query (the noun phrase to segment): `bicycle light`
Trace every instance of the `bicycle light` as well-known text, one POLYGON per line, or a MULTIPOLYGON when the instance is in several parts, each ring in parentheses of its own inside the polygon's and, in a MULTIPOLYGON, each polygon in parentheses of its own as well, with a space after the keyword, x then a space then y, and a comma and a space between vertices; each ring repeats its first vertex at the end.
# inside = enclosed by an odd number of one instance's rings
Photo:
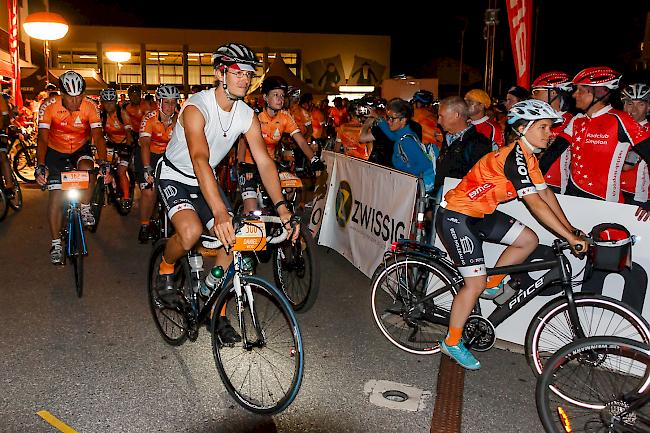
POLYGON ((71 189, 67 191, 67 198, 73 201, 77 201, 79 199, 80 195, 80 193, 78 189, 71 189))
POLYGON ((558 406, 557 409, 558 415, 561 423, 565 431, 568 433, 572 432, 572 429, 571 424, 567 415, 564 409, 560 406, 558 406))

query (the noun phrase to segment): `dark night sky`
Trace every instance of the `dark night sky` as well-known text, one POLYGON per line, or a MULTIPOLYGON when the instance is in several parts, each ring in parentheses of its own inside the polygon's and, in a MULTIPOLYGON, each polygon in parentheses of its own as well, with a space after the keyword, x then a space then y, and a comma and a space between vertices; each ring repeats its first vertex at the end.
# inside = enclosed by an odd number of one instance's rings
MULTIPOLYGON (((255 2, 230 2, 231 6, 223 7, 224 2, 192 3, 200 6, 183 9, 184 2, 173 3, 174 7, 152 6, 151 2, 128 0, 97 1, 87 0, 51 0, 50 9, 63 15, 73 24, 190 28, 334 33, 385 34, 392 37, 391 70, 393 75, 401 73, 417 76, 426 75, 427 67, 434 59, 441 57, 458 57, 460 51, 461 17, 466 17, 468 24, 465 36, 465 63, 483 70, 484 66, 483 13, 488 4, 488 0, 451 0, 449 6, 440 1, 412 2, 413 6, 405 7, 406 2, 391 2, 383 9, 369 2, 365 8, 357 4, 317 2, 276 2, 278 12, 263 11, 255 2), (308 14, 304 9, 305 4, 316 5, 316 14, 308 14)), ((650 0, 621 0, 613 3, 581 0, 533 0, 534 7, 538 7, 536 52, 533 72, 538 73, 552 69, 563 69, 572 74, 586 66, 604 64, 614 67, 630 76, 629 59, 637 57, 644 34, 646 14, 650 9, 650 0)), ((514 78, 505 4, 505 0, 498 0, 502 18, 498 28, 495 76, 508 82, 514 78)), ((33 11, 38 9, 38 1, 29 3, 33 11)))

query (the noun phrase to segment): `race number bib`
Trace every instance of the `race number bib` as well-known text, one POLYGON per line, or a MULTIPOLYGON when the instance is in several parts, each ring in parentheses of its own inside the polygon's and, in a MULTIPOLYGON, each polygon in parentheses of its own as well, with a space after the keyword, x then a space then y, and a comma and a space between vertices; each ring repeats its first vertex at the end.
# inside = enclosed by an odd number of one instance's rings
POLYGON ((236 251, 261 251, 266 249, 266 241, 265 224, 261 221, 246 221, 246 224, 240 229, 236 235, 236 242, 232 249, 236 251))
POLYGON ((71 171, 67 172, 61 172, 61 190, 80 189, 87 189, 89 186, 89 175, 88 171, 71 171))

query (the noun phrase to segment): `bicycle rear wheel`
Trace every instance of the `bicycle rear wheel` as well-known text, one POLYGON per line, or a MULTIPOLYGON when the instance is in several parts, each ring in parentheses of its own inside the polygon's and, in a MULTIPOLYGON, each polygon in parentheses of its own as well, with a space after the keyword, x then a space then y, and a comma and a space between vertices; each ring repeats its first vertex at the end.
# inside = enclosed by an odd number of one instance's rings
MULTIPOLYGON (((626 338, 650 344, 650 328, 646 320, 625 304, 617 300, 605 296, 576 293, 574 297, 578 315, 581 325, 586 337, 599 336, 612 336, 626 338)), ((559 349, 577 338, 568 313, 568 303, 566 298, 560 297, 546 304, 536 315, 527 330, 525 344, 525 352, 528 363, 536 375, 541 374, 545 362, 559 349)))
POLYGON ((35 181, 34 173, 37 159, 36 153, 37 145, 30 145, 22 148, 18 151, 13 159, 12 165, 15 173, 22 181, 29 183, 34 183, 35 181))
POLYGON ((439 341, 447 335, 451 307, 457 288, 451 283, 452 279, 443 268, 423 259, 406 256, 394 258, 389 259, 386 267, 382 264, 375 273, 372 282, 371 302, 374 320, 382 333, 392 344, 409 353, 427 355, 439 352, 439 341), (431 293, 435 294, 430 300, 418 303, 418 300, 431 293))
MULTIPOLYGON (((173 346, 178 346, 182 344, 187 340, 188 320, 181 304, 170 305, 162 300, 158 294, 159 273, 159 269, 166 243, 166 239, 163 239, 154 244, 150 258, 148 273, 148 286, 147 290, 148 294, 150 309, 156 326, 164 341, 173 346)), ((180 265, 174 279, 181 285, 184 284, 185 278, 180 265)))
POLYGON ((582 432, 650 432, 650 405, 646 404, 649 398, 648 390, 650 383, 650 347, 632 340, 610 337, 592 337, 574 342, 562 348, 547 362, 542 375, 538 378, 536 390, 536 405, 540 419, 546 431, 551 433, 582 432))
POLYGON ((296 397, 301 384, 304 366, 302 339, 297 321, 291 307, 279 290, 260 278, 246 277, 242 282, 242 308, 239 310, 234 287, 232 282, 218 297, 213 308, 212 329, 212 345, 215 362, 221 378, 229 394, 244 408, 252 412, 262 414, 272 414, 280 412, 288 407, 296 397), (242 342, 231 345, 222 344, 218 336, 216 323, 220 313, 225 309, 226 316, 235 330, 242 338, 242 342), (253 298, 248 300, 245 286, 249 287, 253 298))
POLYGON ((320 268, 315 244, 310 232, 305 225, 301 225, 299 237, 293 245, 290 240, 284 242, 273 249, 273 263, 274 279, 277 286, 286 296, 294 311, 302 313, 308 311, 316 301, 320 286, 320 268))

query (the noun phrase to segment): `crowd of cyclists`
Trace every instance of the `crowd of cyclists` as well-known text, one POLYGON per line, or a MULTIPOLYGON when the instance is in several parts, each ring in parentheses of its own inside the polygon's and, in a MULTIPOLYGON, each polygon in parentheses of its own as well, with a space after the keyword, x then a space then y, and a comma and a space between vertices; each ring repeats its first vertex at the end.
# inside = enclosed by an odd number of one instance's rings
MULTIPOLYGON (((51 234, 50 257, 52 264, 62 264, 60 172, 71 169, 95 171, 104 175, 104 182, 120 185, 119 207, 130 209, 133 204, 127 168, 133 164, 140 193, 138 242, 146 243, 151 235, 150 222, 159 198, 174 228, 161 260, 159 291, 162 299, 175 293, 173 276, 175 263, 194 246, 204 229, 211 231, 228 247, 234 245, 233 208, 215 174, 220 163, 235 166, 244 213, 255 211, 258 186, 262 183, 286 229, 296 238, 300 222, 282 196, 276 163, 284 158, 308 175, 317 175, 326 168, 319 157, 321 149, 331 149, 420 177, 438 212, 430 208, 429 219, 466 282, 453 303, 449 333, 440 348, 466 368, 480 368, 480 364, 462 343, 462 328, 478 297, 493 299, 509 289, 504 275, 486 277, 482 241, 508 245, 497 261, 498 267, 522 262, 537 245, 537 235, 522 223, 496 209, 498 204, 519 197, 537 219, 577 249, 587 249, 584 234, 567 220, 555 193, 636 205, 639 221, 650 217, 649 184, 650 133, 646 127, 650 103, 650 87, 644 83, 631 83, 621 88, 621 75, 609 67, 588 67, 572 77, 563 71, 550 71, 535 78, 530 91, 514 85, 501 104, 479 89, 436 101, 431 91, 418 90, 410 101, 395 98, 388 101, 372 94, 352 102, 340 97, 315 103, 313 95, 291 89, 282 77, 264 77, 259 95, 247 95, 259 61, 246 45, 232 43, 220 46, 212 55, 216 85, 207 89, 192 87, 192 94, 184 101, 177 86, 160 84, 152 98, 137 85, 129 86, 125 102, 113 88, 102 89, 96 102, 87 96, 85 79, 74 70, 61 74, 58 89, 48 88, 38 108, 36 182, 49 190, 47 217, 51 234), (462 178, 460 185, 441 196, 445 177, 462 178), (117 164, 112 171, 108 152, 115 152, 117 164), (620 100, 624 110, 612 108, 620 100)), ((3 130, 13 121, 28 123, 36 101, 12 116, 6 98, 0 98, 3 130)), ((92 185, 80 199, 83 225, 96 224, 89 204, 92 185)), ((0 166, 7 185, 7 150, 0 145, 0 166)), ((233 257, 223 249, 215 261, 226 270, 233 257)), ((239 341, 226 322, 219 327, 233 341, 239 341)))

